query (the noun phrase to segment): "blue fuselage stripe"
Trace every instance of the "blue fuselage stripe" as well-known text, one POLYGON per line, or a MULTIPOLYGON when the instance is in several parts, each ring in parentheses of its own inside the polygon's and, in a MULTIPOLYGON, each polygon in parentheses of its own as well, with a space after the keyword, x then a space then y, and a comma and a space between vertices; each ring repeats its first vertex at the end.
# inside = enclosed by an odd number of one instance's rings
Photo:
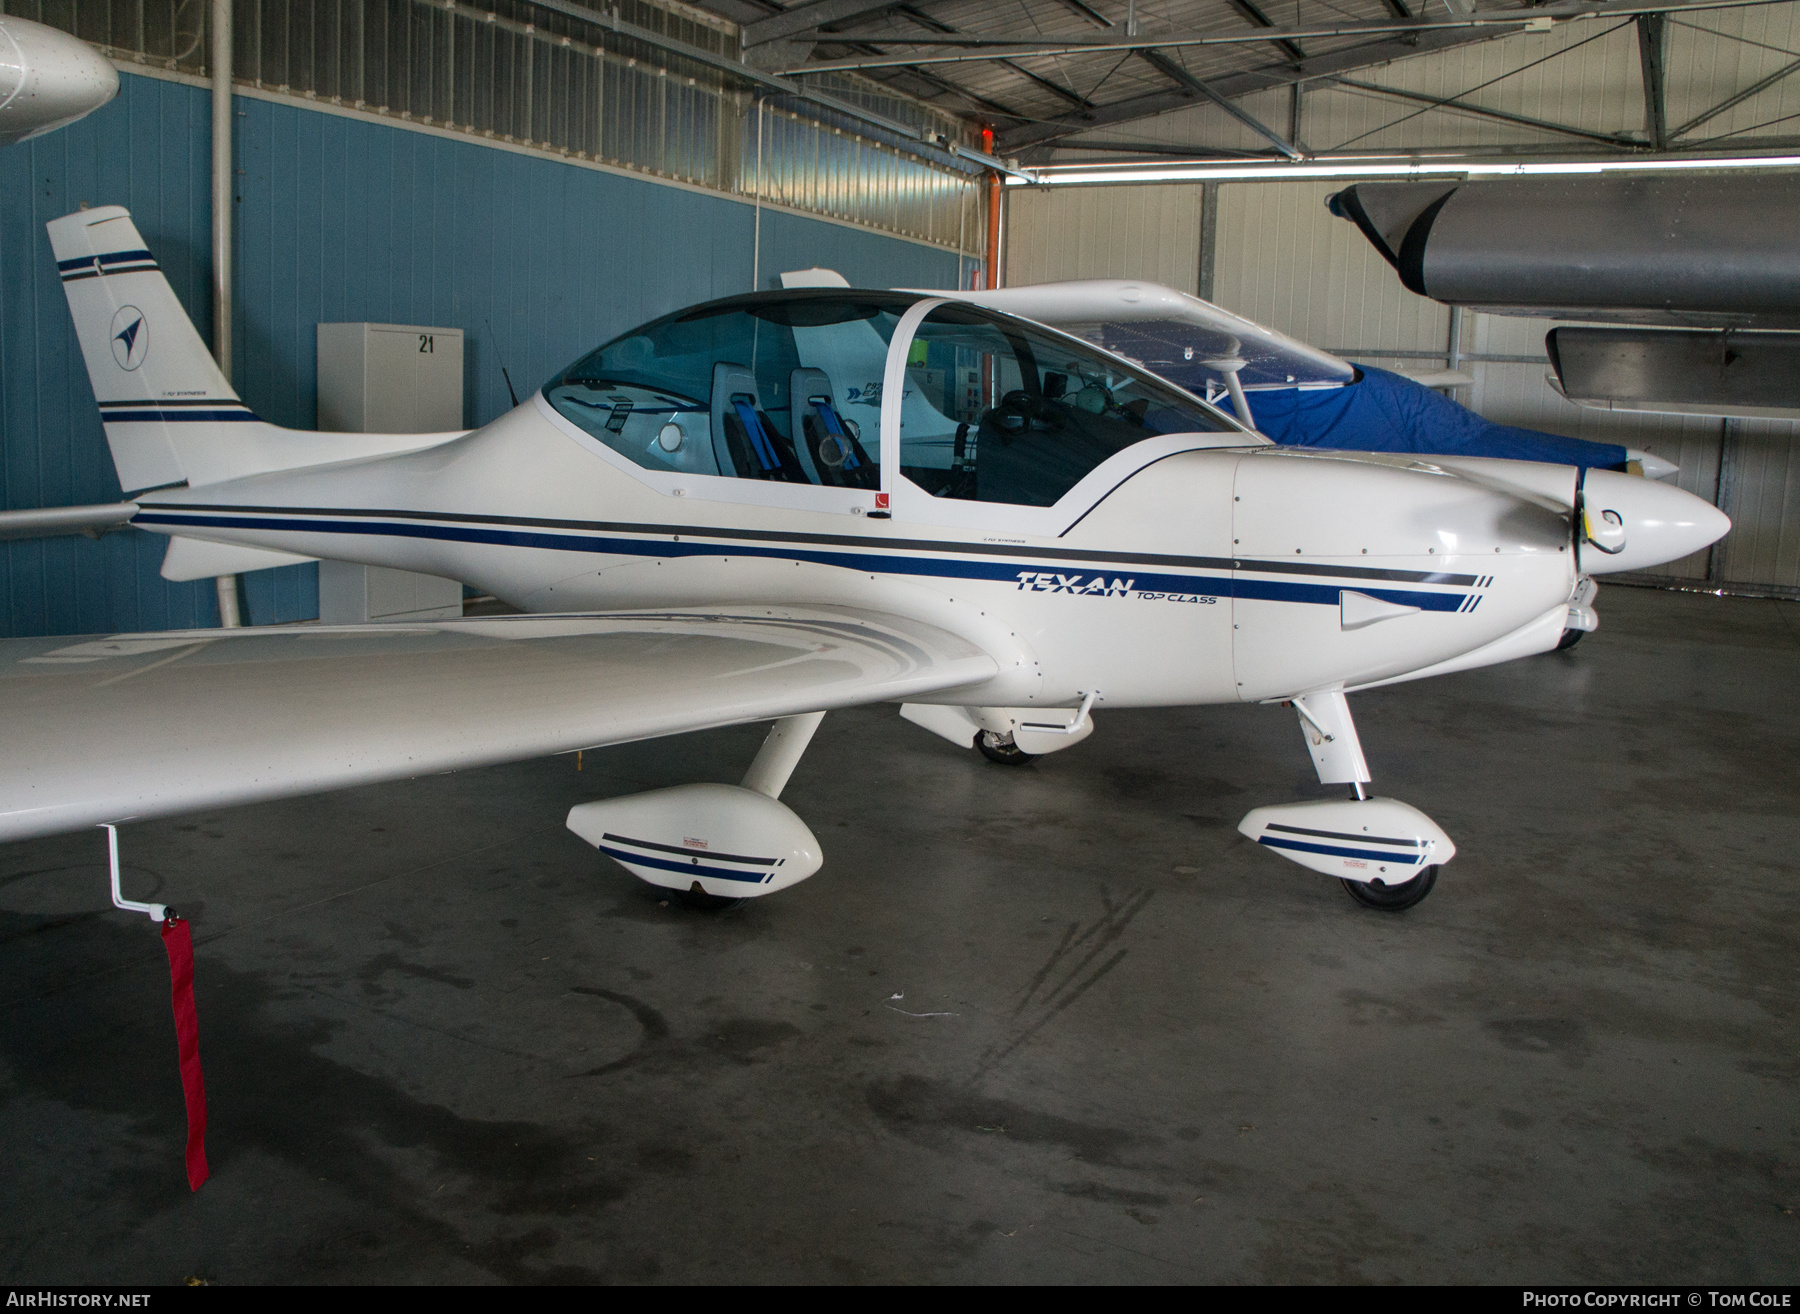
MULTIPOLYGON (((280 517, 185 515, 146 511, 133 518, 136 524, 206 527, 417 538, 632 557, 736 556, 794 560, 880 573, 1017 583, 1021 574, 1040 575, 1034 563, 1000 559, 950 559, 852 551, 829 551, 795 545, 766 546, 617 538, 512 529, 492 529, 464 526, 280 517)), ((1370 587, 1365 581, 1315 584, 1222 575, 1145 574, 1115 562, 1100 572, 1108 579, 1129 580, 1135 592, 1171 593, 1340 606, 1340 593, 1346 586, 1379 599, 1428 611, 1455 612, 1467 594, 1370 587)))
POLYGON ((1385 852, 1315 844, 1276 838, 1265 835, 1258 840, 1259 844, 1280 848, 1320 854, 1411 865, 1424 861, 1424 855, 1404 852, 1385 852))
POLYGON ((762 883, 771 874, 767 871, 750 873, 691 862, 685 863, 650 856, 601 844, 600 851, 624 863, 684 873, 691 873, 731 880, 742 883, 762 883))

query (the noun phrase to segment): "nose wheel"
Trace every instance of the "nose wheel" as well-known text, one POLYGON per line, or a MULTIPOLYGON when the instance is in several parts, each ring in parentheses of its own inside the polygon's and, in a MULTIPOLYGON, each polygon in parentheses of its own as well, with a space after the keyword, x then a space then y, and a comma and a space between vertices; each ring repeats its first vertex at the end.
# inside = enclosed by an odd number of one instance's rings
POLYGON ((1410 880, 1396 884, 1381 884, 1345 879, 1341 882, 1353 899, 1363 906, 1383 911, 1396 912, 1407 910, 1421 902, 1432 890, 1439 872, 1439 865, 1430 865, 1410 880))

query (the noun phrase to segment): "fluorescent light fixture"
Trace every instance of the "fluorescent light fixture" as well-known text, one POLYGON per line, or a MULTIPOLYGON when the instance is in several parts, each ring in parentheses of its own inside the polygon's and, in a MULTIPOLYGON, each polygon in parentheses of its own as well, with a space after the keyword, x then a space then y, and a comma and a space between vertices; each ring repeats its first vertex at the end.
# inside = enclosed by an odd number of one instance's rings
MULTIPOLYGON (((1142 182, 1307 179, 1361 177, 1416 178, 1444 174, 1510 176, 1575 175, 1607 172, 1706 169, 1756 169, 1800 166, 1800 156, 1787 155, 1771 157, 1733 157, 1517 163, 1470 161, 1411 161, 1386 164, 1322 164, 1218 166, 1200 164, 1160 166, 1047 166, 1031 171, 1036 185, 1055 185, 1142 182)), ((1008 176, 1006 186, 1031 185, 1016 176, 1008 176)))

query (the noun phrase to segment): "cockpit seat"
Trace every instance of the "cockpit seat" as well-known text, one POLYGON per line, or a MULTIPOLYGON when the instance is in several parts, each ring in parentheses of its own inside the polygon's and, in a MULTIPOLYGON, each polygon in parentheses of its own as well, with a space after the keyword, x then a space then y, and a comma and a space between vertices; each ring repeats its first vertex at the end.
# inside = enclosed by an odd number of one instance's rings
POLYGON ((754 374, 742 365, 722 361, 714 365, 711 401, 712 436, 721 471, 732 471, 739 477, 799 483, 813 482, 797 457, 792 442, 776 428, 762 408, 754 374))
POLYGON ((880 473, 863 448, 851 425, 841 416, 830 377, 820 368, 797 368, 790 375, 790 431, 796 438, 801 461, 809 467, 817 482, 824 485, 868 489, 879 488, 880 473))

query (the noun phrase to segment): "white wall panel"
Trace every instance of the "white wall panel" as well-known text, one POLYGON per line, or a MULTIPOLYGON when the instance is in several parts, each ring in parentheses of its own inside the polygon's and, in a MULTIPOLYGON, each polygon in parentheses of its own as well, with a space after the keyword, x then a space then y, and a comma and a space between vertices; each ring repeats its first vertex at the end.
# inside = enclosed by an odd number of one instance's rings
MULTIPOLYGON (((1800 57, 1800 4, 1781 4, 1670 16, 1666 85, 1668 119, 1672 130, 1800 57)), ((1800 122, 1789 116, 1800 114, 1800 83, 1790 77, 1694 130, 1691 140, 1729 137, 1731 145, 1752 145, 1756 136, 1800 136, 1800 122)))
POLYGON ((1721 545, 1722 577, 1727 581, 1800 588, 1800 457, 1792 422, 1732 421, 1724 508, 1733 518, 1734 528, 1721 545))
POLYGON ((1006 285, 1013 286, 1083 278, 1138 278, 1194 293, 1198 286, 1201 188, 1197 185, 1012 189, 1007 193, 1006 285))
POLYGON ((1232 310, 1318 346, 1442 350, 1447 342, 1448 311, 1443 306, 1410 293, 1354 226, 1329 214, 1324 199, 1345 184, 1325 182, 1223 184, 1220 188, 1213 300, 1232 310))

